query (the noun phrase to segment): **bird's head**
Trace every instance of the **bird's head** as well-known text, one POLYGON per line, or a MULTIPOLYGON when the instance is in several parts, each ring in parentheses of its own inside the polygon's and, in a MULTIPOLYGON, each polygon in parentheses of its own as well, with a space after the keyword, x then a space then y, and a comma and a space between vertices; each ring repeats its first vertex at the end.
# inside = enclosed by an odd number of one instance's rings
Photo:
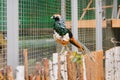
POLYGON ((55 14, 50 18, 53 19, 56 21, 60 21, 61 19, 61 15, 59 14, 55 14))

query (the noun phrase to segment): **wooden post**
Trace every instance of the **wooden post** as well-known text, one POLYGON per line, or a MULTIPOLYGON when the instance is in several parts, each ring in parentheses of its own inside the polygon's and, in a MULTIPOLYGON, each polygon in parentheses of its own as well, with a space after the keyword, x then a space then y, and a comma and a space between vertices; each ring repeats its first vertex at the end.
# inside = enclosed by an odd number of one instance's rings
POLYGON ((106 77, 105 75, 105 80, 119 80, 120 78, 120 67, 119 69, 120 63, 120 55, 119 57, 120 53, 120 47, 114 47, 110 49, 105 52, 105 58, 106 56, 105 60, 106 58, 105 63, 105 71, 106 77))
POLYGON ((16 79, 14 80, 25 80, 24 77, 24 66, 17 66, 16 71, 16 79))
POLYGON ((49 60, 46 58, 44 58, 43 61, 44 66, 44 70, 45 80, 50 80, 49 73, 49 60))
POLYGON ((40 64, 40 62, 36 62, 35 70, 36 69, 35 75, 36 79, 34 80, 41 80, 42 72, 42 68, 40 64))
POLYGON ((7 75, 7 79, 10 80, 14 80, 13 71, 11 66, 7 66, 6 69, 7 75))
POLYGON ((76 64, 72 62, 71 61, 70 57, 71 55, 72 54, 68 53, 67 58, 67 68, 68 76, 68 80, 77 80, 77 73, 76 64))
MULTIPOLYGON (((60 70, 62 79, 61 77, 61 79, 64 80, 68 80, 67 70, 67 66, 66 55, 68 52, 66 50, 63 54, 65 55, 60 55, 60 70)), ((59 65, 59 64, 58 63, 58 65, 59 65)))
POLYGON ((0 80, 4 80, 4 76, 2 71, 4 70, 0 70, 0 80))
POLYGON ((85 57, 86 71, 86 80, 104 80, 104 76, 103 63, 103 51, 99 51, 95 52, 89 53, 93 55, 96 62, 91 61, 90 57, 86 56, 85 57))
POLYGON ((50 76, 50 80, 54 80, 53 68, 52 61, 49 60, 49 64, 50 76))
POLYGON ((54 80, 58 80, 58 53, 53 53, 53 70, 54 80))
POLYGON ((60 59, 60 55, 58 55, 58 80, 61 80, 61 66, 60 59))
POLYGON ((27 49, 24 49, 23 53, 24 57, 24 61, 25 71, 25 80, 28 80, 28 53, 27 49))

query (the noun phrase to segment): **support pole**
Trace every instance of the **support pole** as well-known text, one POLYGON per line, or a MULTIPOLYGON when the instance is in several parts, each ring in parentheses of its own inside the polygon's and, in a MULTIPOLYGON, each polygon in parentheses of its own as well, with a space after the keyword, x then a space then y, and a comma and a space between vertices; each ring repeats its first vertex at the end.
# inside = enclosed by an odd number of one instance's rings
POLYGON ((64 20, 65 22, 66 20, 66 0, 61 0, 61 15, 64 20))
POLYGON ((112 19, 116 19, 117 17, 118 6, 117 2, 119 1, 117 0, 113 0, 113 4, 112 13, 112 19))
POLYGON ((102 50, 102 0, 96 0, 96 50, 102 50))
POLYGON ((14 71, 15 69, 18 65, 19 64, 18 61, 18 26, 19 28, 18 23, 18 0, 7 0, 7 65, 11 65, 13 68, 14 71))
MULTIPOLYGON (((78 1, 76 0, 71 0, 71 12, 72 16, 71 14, 72 18, 72 32, 75 39, 78 40, 78 5, 77 7, 78 3, 77 5, 78 1)), ((78 49, 74 46, 72 46, 72 51, 78 51, 78 49)))

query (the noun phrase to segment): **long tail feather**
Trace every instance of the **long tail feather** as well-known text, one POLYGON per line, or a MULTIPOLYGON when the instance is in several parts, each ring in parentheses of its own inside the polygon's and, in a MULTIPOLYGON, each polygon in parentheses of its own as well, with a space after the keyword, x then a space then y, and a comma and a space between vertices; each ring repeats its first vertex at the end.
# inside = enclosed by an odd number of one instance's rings
POLYGON ((72 44, 81 50, 84 51, 85 47, 84 49, 84 46, 83 46, 76 40, 75 39, 73 36, 70 40, 71 45, 72 44))
POLYGON ((95 60, 91 54, 90 55, 90 50, 80 41, 75 40, 73 37, 72 37, 70 41, 70 43, 71 43, 77 47, 84 52, 88 54, 85 55, 88 55, 91 59, 91 60, 95 62, 95 60))

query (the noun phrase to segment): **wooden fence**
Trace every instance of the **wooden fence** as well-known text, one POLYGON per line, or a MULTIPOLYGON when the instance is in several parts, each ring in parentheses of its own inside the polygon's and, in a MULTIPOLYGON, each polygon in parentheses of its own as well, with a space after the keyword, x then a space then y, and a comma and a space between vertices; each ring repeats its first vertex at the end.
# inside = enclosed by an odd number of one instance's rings
POLYGON ((112 48, 106 51, 105 54, 106 59, 105 62, 105 75, 106 75, 105 79, 108 80, 120 80, 120 47, 116 47, 112 48))
POLYGON ((58 55, 58 53, 53 53, 53 61, 51 61, 47 59, 43 59, 43 63, 44 65, 43 69, 39 68, 41 69, 35 69, 39 71, 36 72, 40 72, 38 76, 38 73, 37 76, 33 75, 35 76, 32 75, 31 77, 32 79, 30 80, 33 80, 33 78, 37 77, 36 78, 35 80, 104 80, 104 76, 103 63, 103 51, 99 51, 91 53, 94 58, 95 58, 95 62, 92 61, 89 56, 86 56, 82 58, 82 62, 80 64, 72 62, 71 59, 71 55, 73 55, 69 52, 65 52, 64 54, 66 55, 58 55))
MULTIPOLYGON (((44 58, 43 60, 43 64, 42 66, 40 62, 37 62, 35 68, 35 72, 32 74, 28 74, 28 68, 27 53, 28 55, 26 48, 24 51, 24 55, 25 61, 24 66, 19 66, 16 68, 17 72, 16 75, 16 79, 13 78, 13 74, 12 70, 10 70, 7 72, 11 74, 5 75, 9 77, 7 78, 6 76, 5 79, 1 79, 1 76, 0 76, 0 80, 104 80, 104 76, 103 63, 103 51, 92 52, 91 55, 94 57, 95 61, 95 62, 91 60, 92 59, 88 56, 85 56, 81 58, 81 62, 80 63, 74 62, 71 60, 71 56, 73 56, 73 53, 71 52, 64 52, 64 55, 60 55, 57 53, 53 53, 53 59, 52 61, 47 59, 48 58, 44 58)), ((3 75, 2 74, 0 71, 0 75, 3 75)))

